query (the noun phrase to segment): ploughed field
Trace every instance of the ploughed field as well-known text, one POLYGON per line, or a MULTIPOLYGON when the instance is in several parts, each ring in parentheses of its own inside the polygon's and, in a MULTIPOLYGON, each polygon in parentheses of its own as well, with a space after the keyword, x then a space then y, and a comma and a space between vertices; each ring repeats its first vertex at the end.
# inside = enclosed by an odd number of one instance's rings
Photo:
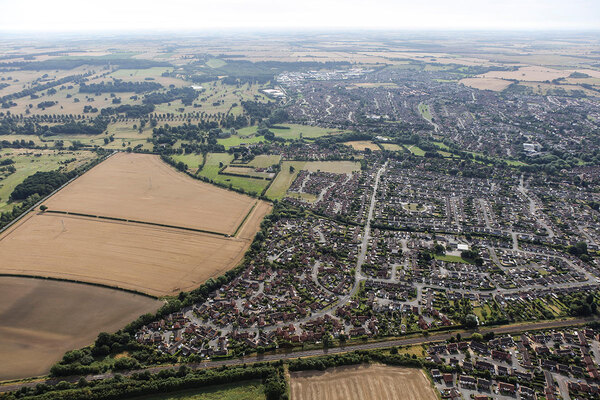
POLYGON ((322 371, 304 371, 291 373, 290 390, 291 400, 395 400, 399 399, 406 400, 436 400, 437 396, 429 381, 421 370, 410 368, 396 367, 374 364, 368 365, 348 366, 333 368, 322 371))
POLYGON ((194 179, 175 170, 155 155, 118 153, 108 159, 85 174, 44 203, 53 210, 141 221, 202 230, 216 233, 233 235, 256 202, 253 198, 220 188, 194 179))
POLYGON ((155 312, 163 302, 146 297, 117 290, 67 282, 61 282, 19 277, 0 277, 0 380, 35 376, 47 373, 51 366, 62 358, 66 351, 85 346, 92 342, 100 331, 114 332, 144 313, 155 312))

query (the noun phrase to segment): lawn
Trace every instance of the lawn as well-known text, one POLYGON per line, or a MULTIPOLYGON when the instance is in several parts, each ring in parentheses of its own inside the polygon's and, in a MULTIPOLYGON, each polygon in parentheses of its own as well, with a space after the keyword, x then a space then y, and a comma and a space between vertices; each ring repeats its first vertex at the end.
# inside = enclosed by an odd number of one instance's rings
POLYGON ((234 383, 223 385, 213 386, 201 389, 192 389, 183 391, 139 397, 136 399, 143 400, 258 400, 265 399, 264 387, 258 380, 246 383, 234 383))
POLYGON ((434 255, 435 259, 438 260, 453 263, 459 263, 470 264, 472 263, 463 258, 459 256, 447 255, 440 255, 436 254, 437 255, 434 255))

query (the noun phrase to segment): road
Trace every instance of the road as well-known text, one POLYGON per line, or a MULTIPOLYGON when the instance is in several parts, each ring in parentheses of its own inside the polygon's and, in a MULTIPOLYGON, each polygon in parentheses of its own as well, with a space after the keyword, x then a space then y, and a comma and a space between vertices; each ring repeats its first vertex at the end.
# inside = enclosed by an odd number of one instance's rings
MULTIPOLYGON (((148 371, 152 373, 171 368, 177 368, 181 365, 185 365, 193 369, 201 369, 246 364, 265 361, 274 361, 332 354, 344 353, 359 350, 370 350, 395 346, 417 345, 445 341, 456 334, 454 333, 438 333, 426 337, 422 336, 378 342, 322 349, 318 349, 277 354, 270 354, 259 356, 253 356, 217 361, 208 361, 200 363, 192 363, 154 367, 132 371, 122 374, 127 375, 137 372, 148 371)), ((482 328, 478 332, 484 334, 491 331, 498 335, 534 330, 566 327, 584 324, 593 320, 580 318, 581 319, 562 320, 501 326, 493 328, 482 328)), ((0 386, 0 393, 17 390, 23 387, 34 387, 41 382, 49 385, 53 385, 61 381, 76 382, 81 376, 71 376, 58 378, 19 383, 11 383, 0 386)), ((114 378, 114 372, 105 374, 84 376, 88 380, 114 378)), ((462 335, 466 340, 466 334, 462 335)))

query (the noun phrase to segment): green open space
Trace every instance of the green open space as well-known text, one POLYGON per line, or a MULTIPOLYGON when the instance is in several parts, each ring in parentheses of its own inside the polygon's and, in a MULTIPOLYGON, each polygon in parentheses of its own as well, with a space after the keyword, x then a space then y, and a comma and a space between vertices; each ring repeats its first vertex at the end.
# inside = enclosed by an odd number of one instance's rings
POLYGON ((21 149, 4 149, 0 151, 0 161, 7 159, 12 159, 15 163, 11 165, 15 167, 16 171, 12 174, 0 173, 0 212, 10 211, 18 202, 8 203, 10 195, 16 186, 29 176, 39 171, 45 172, 55 170, 63 166, 66 170, 70 170, 90 160, 94 157, 94 153, 86 151, 35 150, 21 149), (65 161, 74 159, 76 160, 65 164, 65 161))
POLYGON ((264 386, 258 381, 234 383, 198 389, 191 389, 183 391, 154 395, 138 397, 135 399, 144 400, 258 400, 265 399, 264 386))

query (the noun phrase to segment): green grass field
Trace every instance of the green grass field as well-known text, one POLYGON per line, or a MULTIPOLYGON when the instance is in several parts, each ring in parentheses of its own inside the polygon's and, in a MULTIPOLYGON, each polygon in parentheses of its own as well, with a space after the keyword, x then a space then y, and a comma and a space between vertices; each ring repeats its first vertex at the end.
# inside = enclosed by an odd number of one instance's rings
POLYGON ((233 160, 233 155, 226 153, 209 153, 204 167, 198 174, 219 183, 232 186, 233 188, 242 189, 248 193, 260 194, 269 183, 271 181, 260 179, 246 178, 242 177, 223 175, 219 174, 220 164, 227 165, 233 160))
POLYGON ((381 143, 381 144, 385 150, 394 151, 399 151, 403 148, 399 145, 394 143, 381 143))
POLYGON ((447 255, 437 255, 437 254, 434 256, 436 260, 444 261, 452 263, 458 263, 471 264, 470 262, 466 260, 459 256, 447 255))
POLYGON ((181 155, 173 155, 172 157, 175 161, 179 162, 183 162, 187 165, 190 172, 195 173, 200 165, 202 164, 203 158, 203 154, 183 154, 181 155))
POLYGON ((201 389, 193 389, 171 393, 152 395, 148 396, 136 397, 140 400, 258 400, 265 399, 264 386, 258 381, 243 383, 235 383, 209 387, 201 389))
POLYGON ((413 154, 419 156, 423 156, 425 155, 425 151, 418 147, 414 145, 409 145, 411 146, 405 146, 407 150, 411 152, 413 154))
POLYGON ((423 103, 421 103, 418 105, 418 109, 421 114, 423 118, 431 122, 432 120, 432 116, 429 109, 429 106, 423 103))
POLYGON ((247 164, 249 165, 260 168, 266 168, 271 166, 275 164, 279 164, 281 157, 280 155, 258 155, 250 162, 247 164))
POLYGON ((265 194, 269 199, 281 199, 286 195, 287 191, 301 169, 313 172, 321 171, 335 173, 349 173, 361 170, 359 162, 349 161, 284 161, 281 165, 281 170, 274 180, 265 194), (294 171, 290 171, 290 166, 294 167, 294 171))
POLYGON ((229 138, 219 139, 217 140, 218 144, 222 145, 227 149, 244 144, 251 144, 263 142, 268 142, 263 136, 242 136, 238 135, 230 136, 229 138))
POLYGON ((86 151, 77 151, 39 150, 13 149, 5 149, 0 152, 0 160, 9 158, 15 161, 14 167, 16 168, 16 172, 7 176, 0 181, 0 212, 10 211, 16 203, 8 203, 9 196, 17 185, 21 183, 24 179, 38 171, 50 171, 55 170, 64 165, 62 162, 74 158, 78 159, 76 161, 68 164, 67 169, 68 171, 90 160, 94 157, 94 153, 86 151))

